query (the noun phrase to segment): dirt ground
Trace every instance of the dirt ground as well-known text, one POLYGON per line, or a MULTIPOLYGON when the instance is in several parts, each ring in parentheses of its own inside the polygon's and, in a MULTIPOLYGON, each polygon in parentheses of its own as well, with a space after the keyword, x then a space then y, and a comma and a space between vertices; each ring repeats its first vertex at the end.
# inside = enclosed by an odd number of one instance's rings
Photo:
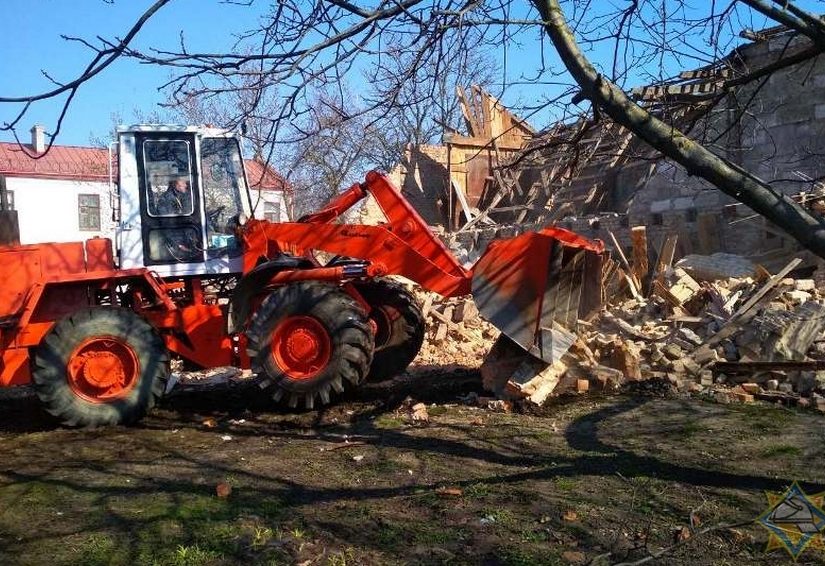
MULTIPOLYGON (((481 389, 477 373, 421 370, 388 383, 365 386, 357 395, 321 412, 289 413, 275 410, 255 391, 224 391, 171 397, 138 427, 80 431, 55 428, 30 397, 0 399, 0 564, 153 564, 186 565, 227 564, 528 564, 611 563, 637 560, 672 543, 693 512, 701 527, 752 520, 766 508, 765 490, 779 491, 797 479, 808 493, 825 490, 824 416, 765 405, 725 405, 664 395, 632 394, 559 400, 539 414, 497 413, 460 404, 457 397, 481 389), (408 395, 429 404, 430 426, 412 426, 398 409, 408 395), (228 498, 215 495, 218 484, 232 486, 228 498)), ((657 564, 769 564, 791 562, 782 550, 765 554, 766 531, 750 525, 691 537, 657 564)), ((825 554, 808 549, 798 562, 821 563, 825 554)))

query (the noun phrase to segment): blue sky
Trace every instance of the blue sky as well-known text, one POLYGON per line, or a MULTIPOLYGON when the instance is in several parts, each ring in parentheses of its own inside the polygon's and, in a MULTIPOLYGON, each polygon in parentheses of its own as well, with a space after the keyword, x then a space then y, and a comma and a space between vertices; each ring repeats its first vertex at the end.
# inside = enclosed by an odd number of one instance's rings
MULTIPOLYGON (((28 95, 49 88, 50 84, 41 74, 41 68, 59 80, 71 79, 87 64, 90 57, 88 49, 76 43, 68 43, 60 39, 60 34, 77 36, 92 40, 99 34, 109 38, 123 35, 143 11, 151 4, 151 0, 116 0, 113 4, 99 0, 1 0, 0 19, 4 24, 0 39, 0 96, 28 95)), ((169 78, 169 70, 123 60, 115 63, 80 90, 68 114, 57 144, 88 145, 92 137, 105 137, 112 126, 112 116, 117 115, 125 122, 135 121, 135 112, 150 113, 166 97, 156 89, 169 78)), ((223 3, 216 0, 175 0, 160 11, 144 28, 134 43, 137 48, 176 46, 182 30, 189 48, 215 51, 228 50, 234 41, 232 33, 253 28, 260 12, 270 3, 259 0, 252 8, 223 3)), ((27 131, 34 122, 44 123, 48 132, 55 122, 60 105, 56 101, 37 104, 26 118, 20 136, 28 137, 27 131)), ((515 78, 526 63, 538 61, 537 41, 525 41, 522 46, 513 46, 509 53, 510 78, 515 78)), ((535 100, 536 87, 510 87, 503 100, 510 105, 535 100)), ((10 106, 0 106, 0 123, 12 117, 10 106)), ((801 0, 799 4, 806 7, 822 6, 817 0, 801 0)), ((10 141, 11 134, 0 132, 0 141, 10 141)))
MULTIPOLYGON (((73 78, 90 60, 90 51, 83 46, 61 40, 60 35, 76 36, 91 40, 97 35, 122 37, 138 17, 152 3, 147 0, 120 0, 112 4, 97 0, 1 0, 0 11, 3 30, 0 34, 0 94, 7 96, 27 95, 49 88, 50 83, 41 73, 41 68, 58 80, 73 78)), ((126 122, 134 120, 134 111, 151 112, 165 97, 156 90, 169 77, 169 71, 125 60, 116 62, 79 91, 66 118, 58 143, 88 146, 91 136, 105 136, 111 128, 113 114, 119 114, 126 122)), ((254 26, 256 13, 247 8, 205 0, 175 0, 161 10, 143 29, 134 44, 137 48, 163 45, 175 47, 183 30, 188 45, 216 50, 229 48, 234 39, 220 30, 216 23, 231 22, 224 27, 237 31, 254 26)), ((59 103, 39 103, 30 113, 24 130, 37 121, 49 127, 56 121, 59 103)), ((0 107, 0 121, 9 121, 9 109, 0 107)), ((3 133, 1 139, 8 142, 12 135, 3 133)))

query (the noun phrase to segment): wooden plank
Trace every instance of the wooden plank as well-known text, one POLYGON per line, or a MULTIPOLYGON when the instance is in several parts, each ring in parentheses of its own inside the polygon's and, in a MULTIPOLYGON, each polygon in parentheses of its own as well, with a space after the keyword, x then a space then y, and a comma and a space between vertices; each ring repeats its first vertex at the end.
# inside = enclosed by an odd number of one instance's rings
POLYGON ((427 292, 424 302, 422 306, 421 313, 422 318, 426 320, 431 308, 433 303, 434 297, 433 293, 427 292))
POLYGON ((737 312, 733 314, 732 318, 737 318, 742 316, 746 313, 774 287, 803 261, 799 258, 794 258, 781 270, 770 278, 761 289, 754 294, 750 298, 737 312))
POLYGON ((489 213, 508 212, 519 211, 530 208, 529 205, 515 205, 511 206, 492 208, 487 211, 489 213))
POLYGON ((452 189, 455 193, 464 214, 468 222, 473 219, 473 214, 470 206, 467 200, 466 196, 459 186, 457 186, 451 177, 449 181, 452 189))
MULTIPOLYGON (((512 186, 511 189, 520 196, 523 196, 523 192, 518 182, 513 176, 512 170, 507 169, 510 178, 509 180, 512 186)), ((496 158, 496 165, 501 168, 502 162, 501 153, 499 147, 499 141, 495 138, 493 138, 492 143, 496 158)), ((503 185, 503 176, 499 168, 494 169, 494 174, 498 174, 496 178, 503 185)))
POLYGON ((652 293, 662 298, 674 307, 681 307, 683 303, 679 298, 672 294, 668 288, 663 284, 663 283, 653 280, 653 286, 652 293))
POLYGON ((801 259, 795 258, 784 267, 783 269, 773 276, 755 293, 740 308, 737 312, 733 314, 726 324, 721 328, 701 346, 697 350, 713 346, 734 333, 739 328, 739 324, 745 317, 751 309, 761 302, 772 289, 778 285, 781 280, 801 263, 801 259))
POLYGON ((633 271, 634 279, 639 282, 639 289, 641 289, 648 277, 649 270, 648 247, 646 228, 645 226, 635 226, 631 228, 633 271))
MULTIPOLYGON (((475 149, 479 149, 491 147, 491 139, 477 136, 465 136, 450 134, 444 136, 444 143, 460 146, 466 146, 475 149)), ((517 151, 521 150, 523 144, 501 139, 498 141, 500 149, 506 150, 517 151)))
POLYGON ((703 79, 710 78, 728 78, 731 74, 729 69, 724 67, 707 67, 705 68, 680 72, 679 78, 685 80, 703 79))
POLYGON ((635 298, 640 299, 642 298, 639 292, 640 287, 637 281, 634 281, 633 271, 623 251, 621 246, 613 233, 609 230, 606 230, 614 246, 614 248, 625 270, 626 278, 630 286, 631 292, 635 298))
POLYGON ((471 136, 476 136, 480 134, 480 129, 475 119, 468 106, 466 96, 461 86, 456 86, 456 94, 459 104, 460 109, 468 127, 468 131, 471 136))
POLYGON ((666 271, 672 264, 678 240, 678 235, 669 235, 663 244, 657 261, 656 270, 656 276, 657 280, 663 280, 666 271))
POLYGON ((660 248, 649 290, 649 294, 653 292, 653 286, 657 281, 664 286, 664 279, 666 271, 672 264, 678 239, 677 235, 669 235, 663 242, 660 248))

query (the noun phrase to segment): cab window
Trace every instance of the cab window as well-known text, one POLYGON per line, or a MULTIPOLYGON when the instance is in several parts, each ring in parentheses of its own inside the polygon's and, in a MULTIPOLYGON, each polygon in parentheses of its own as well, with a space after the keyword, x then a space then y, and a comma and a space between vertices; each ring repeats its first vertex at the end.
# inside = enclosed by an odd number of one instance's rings
POLYGON ((189 142, 182 140, 146 140, 143 144, 145 182, 147 209, 150 216, 159 217, 190 216, 194 211, 192 191, 192 166, 191 168, 189 142))
POLYGON ((242 211, 242 194, 246 192, 243 170, 243 163, 237 141, 231 138, 204 138, 201 143, 201 164, 204 206, 206 217, 207 239, 207 251, 210 257, 216 257, 224 255, 235 255, 241 250, 235 234, 239 215, 242 211))

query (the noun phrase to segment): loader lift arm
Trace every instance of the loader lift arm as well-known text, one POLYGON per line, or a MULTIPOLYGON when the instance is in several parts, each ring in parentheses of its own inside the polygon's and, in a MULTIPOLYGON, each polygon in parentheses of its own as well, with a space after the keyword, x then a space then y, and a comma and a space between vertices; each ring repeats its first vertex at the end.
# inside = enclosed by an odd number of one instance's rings
POLYGON ((355 184, 318 212, 289 223, 275 223, 253 220, 243 227, 246 250, 244 260, 244 273, 250 272, 264 259, 273 258, 282 253, 302 255, 311 250, 320 250, 370 262, 366 275, 401 275, 416 282, 426 289, 445 296, 456 296, 470 294, 472 274, 460 264, 441 241, 431 232, 423 219, 384 175, 372 170, 364 183, 355 184), (381 225, 336 224, 332 222, 371 193, 388 220, 381 225))

